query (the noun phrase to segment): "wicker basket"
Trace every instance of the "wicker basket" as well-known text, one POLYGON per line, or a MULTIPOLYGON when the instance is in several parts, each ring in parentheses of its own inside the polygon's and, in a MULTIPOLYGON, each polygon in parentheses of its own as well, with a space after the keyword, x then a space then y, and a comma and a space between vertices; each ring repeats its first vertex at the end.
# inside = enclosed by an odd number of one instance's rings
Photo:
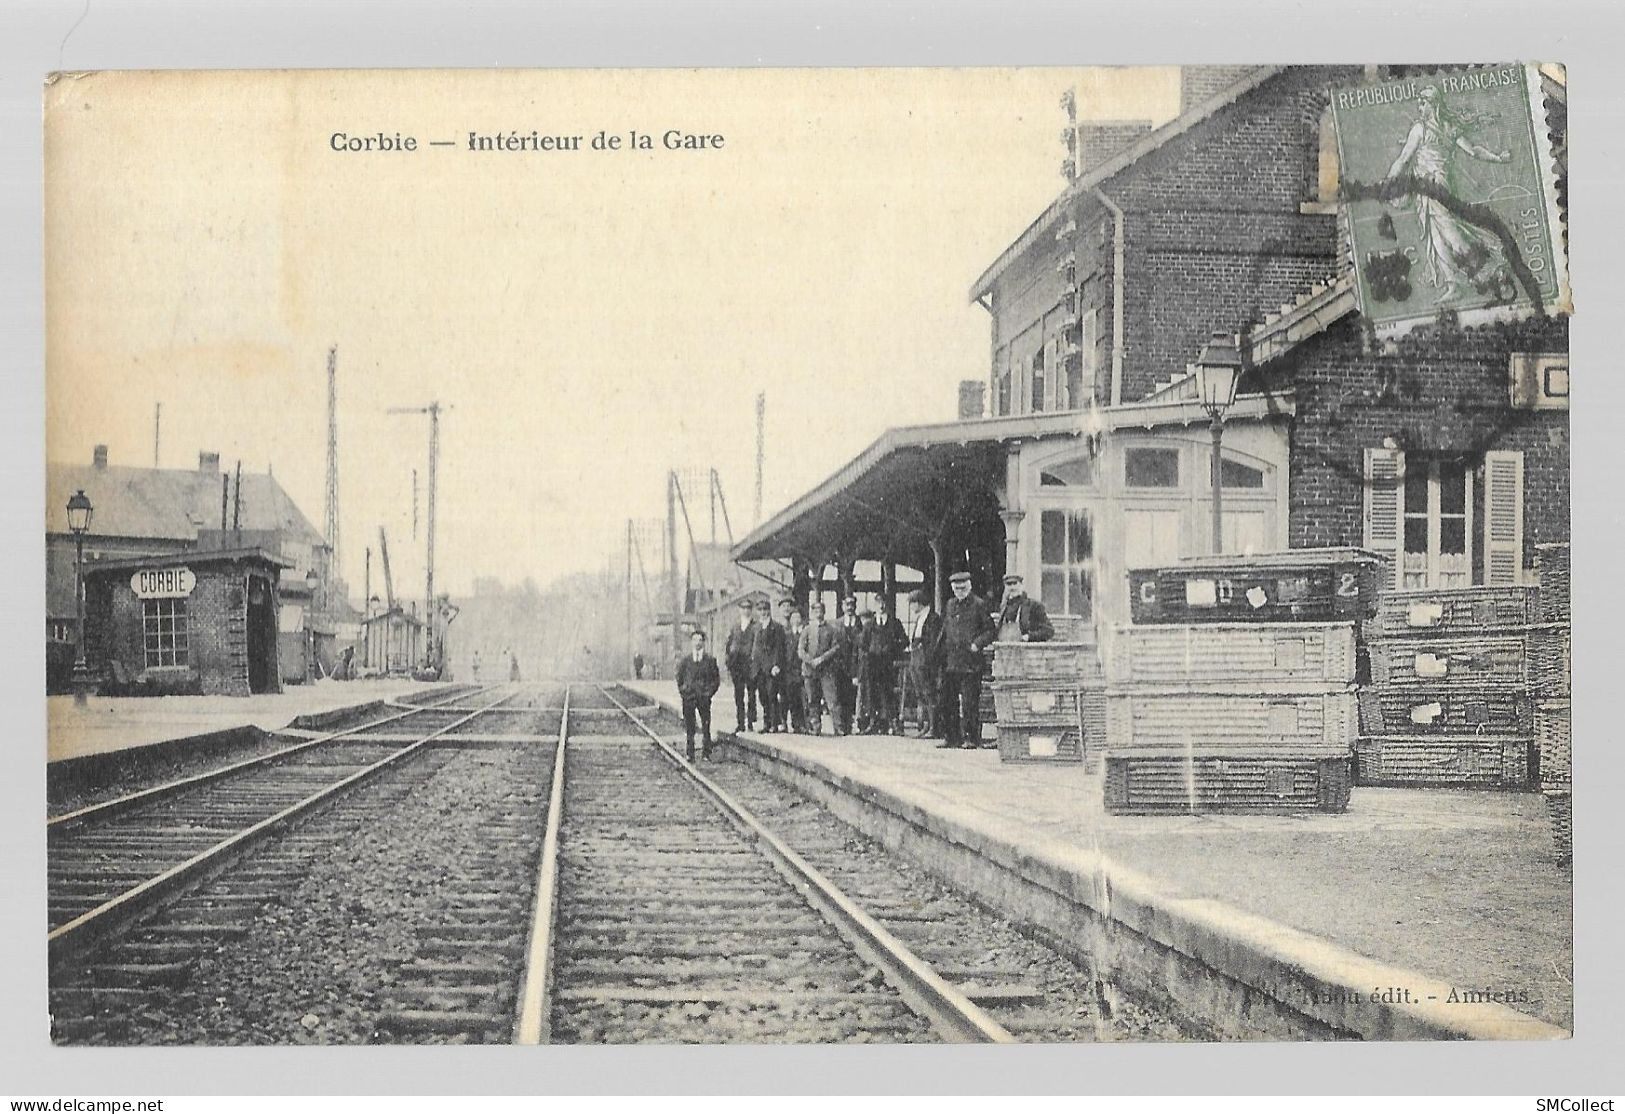
POLYGON ((1190 557, 1173 566, 1129 571, 1131 619, 1136 624, 1236 622, 1330 622, 1365 619, 1375 613, 1378 597, 1390 581, 1392 567, 1381 555, 1356 548, 1294 550, 1246 556, 1190 557))
POLYGON ((1473 787, 1511 789, 1528 786, 1530 740, 1528 736, 1483 736, 1461 737, 1420 736, 1391 736, 1387 737, 1361 737, 1356 745, 1358 780, 1363 785, 1415 787, 1473 787))
POLYGON ((1368 642, 1372 682, 1377 685, 1404 685, 1451 686, 1461 683, 1472 685, 1502 685, 1523 688, 1533 683, 1528 635, 1521 631, 1515 634, 1482 635, 1477 637, 1387 638, 1368 642))
POLYGON ((1530 633, 1530 668, 1531 682, 1537 694, 1547 698, 1567 698, 1571 695, 1572 672, 1571 627, 1561 624, 1548 624, 1532 629, 1530 633))
POLYGON ((1174 753, 1294 753, 1300 755, 1347 755, 1357 735, 1356 701, 1353 693, 1285 694, 1137 690, 1107 693, 1106 746, 1113 753, 1153 748, 1174 753))
POLYGON ((1572 818, 1571 795, 1568 791, 1546 791, 1544 795, 1552 831, 1556 854, 1556 860, 1560 865, 1567 866, 1572 864, 1572 818))
POLYGON ((1572 782, 1572 726, 1570 701, 1545 701, 1537 707, 1535 717, 1539 756, 1539 779, 1543 789, 1568 791, 1572 782))
POLYGON ((1353 623, 1311 623, 1225 624, 1124 626, 1116 630, 1106 676, 1111 685, 1167 685, 1236 682, 1271 691, 1287 691, 1282 686, 1303 686, 1305 692, 1343 688, 1356 677, 1355 631, 1353 623))
POLYGON ((995 681, 991 687, 995 706, 996 722, 1013 726, 1080 726, 1079 692, 1072 680, 1027 681, 995 681))
POLYGON ((1396 685, 1365 689, 1358 696, 1361 732, 1373 735, 1439 735, 1530 734, 1533 730, 1533 706, 1525 690, 1511 687, 1483 687, 1473 688, 1438 685, 1396 685))
POLYGON ((1095 649, 1092 643, 1051 641, 1039 643, 1007 642, 994 643, 993 674, 994 680, 1021 680, 1045 678, 1079 679, 1085 675, 1087 664, 1086 658, 1094 658, 1095 649))
POLYGON ((1349 758, 1212 757, 1188 760, 1184 758, 1107 755, 1104 783, 1105 811, 1116 814, 1181 814, 1215 812, 1238 813, 1342 812, 1347 809, 1352 781, 1349 758))
POLYGON ((1489 630, 1525 627, 1539 621, 1537 595, 1534 589, 1522 586, 1481 586, 1452 589, 1408 590, 1387 592, 1380 601, 1376 616, 1366 624, 1365 634, 1368 639, 1407 638, 1418 636, 1459 636, 1479 634, 1489 630))
POLYGON ((1543 622, 1567 623, 1571 622, 1571 592, 1570 547, 1568 542, 1543 544, 1535 546, 1535 565, 1540 581, 1539 599, 1540 617, 1543 622))
POLYGON ((1015 726, 1001 722, 998 731, 998 745, 1002 762, 1057 762, 1076 763, 1084 761, 1086 751, 1078 726, 1015 726))

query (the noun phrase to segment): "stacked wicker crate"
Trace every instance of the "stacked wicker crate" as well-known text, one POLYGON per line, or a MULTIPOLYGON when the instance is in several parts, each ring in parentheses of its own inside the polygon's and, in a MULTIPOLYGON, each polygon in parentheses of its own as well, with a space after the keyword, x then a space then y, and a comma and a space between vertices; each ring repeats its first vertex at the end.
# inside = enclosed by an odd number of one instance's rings
POLYGON ((1117 813, 1342 811, 1348 806, 1352 750, 1356 733, 1357 622, 1372 611, 1386 571, 1382 557, 1362 550, 1339 548, 1232 557, 1191 558, 1165 568, 1130 571, 1132 625, 1116 630, 1107 675, 1105 806, 1117 813))
POLYGON ((1536 591, 1523 586, 1485 586, 1453 589, 1400 591, 1388 594, 1365 632, 1371 663, 1371 683, 1360 697, 1361 736, 1357 748, 1359 782, 1374 785, 1521 788, 1529 785, 1534 713, 1531 646, 1539 630, 1536 591))
POLYGON ((1101 698, 1104 686, 1099 662, 1093 643, 1052 641, 1041 643, 996 643, 991 691, 994 699, 1001 761, 1015 762, 1046 761, 1085 762, 1087 770, 1096 768, 1103 717, 1101 698))
POLYGON ((1536 563, 1540 578, 1539 609, 1543 626, 1533 633, 1533 671, 1537 702, 1535 718, 1539 752, 1539 780, 1552 825, 1558 861, 1567 865, 1572 859, 1571 795, 1572 783, 1570 552, 1568 542, 1537 546, 1536 563))

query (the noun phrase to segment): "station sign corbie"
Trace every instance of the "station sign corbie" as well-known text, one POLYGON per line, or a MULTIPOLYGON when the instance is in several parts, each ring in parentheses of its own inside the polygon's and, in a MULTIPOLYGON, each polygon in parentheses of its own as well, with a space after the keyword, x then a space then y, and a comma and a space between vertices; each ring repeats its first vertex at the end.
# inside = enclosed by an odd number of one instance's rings
POLYGON ((196 584, 196 576, 189 567, 175 567, 137 570, 131 577, 131 588, 137 597, 143 599, 168 598, 182 598, 190 596, 196 584))

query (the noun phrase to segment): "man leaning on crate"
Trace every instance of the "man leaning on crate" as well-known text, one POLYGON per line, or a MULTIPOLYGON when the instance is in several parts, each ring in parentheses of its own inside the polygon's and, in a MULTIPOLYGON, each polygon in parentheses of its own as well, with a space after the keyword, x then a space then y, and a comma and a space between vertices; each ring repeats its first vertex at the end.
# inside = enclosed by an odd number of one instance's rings
POLYGON ((1025 594, 1023 577, 1016 573, 1008 573, 1003 577, 1004 595, 998 623, 998 642, 1046 642, 1053 638, 1054 630, 1043 604, 1025 594))

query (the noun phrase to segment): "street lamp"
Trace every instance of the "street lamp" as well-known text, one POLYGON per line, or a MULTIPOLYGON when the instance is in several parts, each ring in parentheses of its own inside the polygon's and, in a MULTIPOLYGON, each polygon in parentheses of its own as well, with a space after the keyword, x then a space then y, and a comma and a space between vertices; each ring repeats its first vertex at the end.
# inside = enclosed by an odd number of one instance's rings
POLYGON ((1225 332, 1214 332, 1199 354, 1195 367, 1197 393, 1203 408, 1209 415, 1212 440, 1212 553, 1217 554, 1223 551, 1222 530, 1222 471, 1221 442, 1225 414, 1234 403, 1242 367, 1241 355, 1233 335, 1225 332))
POLYGON ((306 680, 312 682, 315 678, 317 657, 315 643, 315 633, 312 625, 316 600, 316 594, 321 581, 313 567, 308 571, 304 581, 308 594, 304 615, 304 624, 306 635, 306 680))
POLYGON ((77 650, 70 681, 76 705, 85 706, 89 690, 97 684, 90 673, 86 657, 83 570, 83 554, 84 538, 90 527, 93 511, 92 502, 80 488, 68 501, 66 507, 69 529, 74 535, 76 547, 75 584, 77 630, 77 650))

